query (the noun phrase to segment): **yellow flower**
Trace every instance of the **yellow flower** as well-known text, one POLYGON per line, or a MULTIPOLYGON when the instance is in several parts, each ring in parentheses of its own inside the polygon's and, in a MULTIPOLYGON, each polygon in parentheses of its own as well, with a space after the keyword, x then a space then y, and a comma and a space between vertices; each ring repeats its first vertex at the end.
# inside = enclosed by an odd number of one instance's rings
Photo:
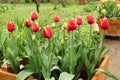
POLYGON ((63 45, 65 43, 63 38, 62 37, 61 44, 63 45))
POLYGON ((36 36, 34 35, 32 35, 32 40, 35 40, 36 38, 36 36))
POLYGON ((55 23, 51 23, 53 24, 50 26, 55 27, 56 26, 55 23))
POLYGON ((65 21, 62 26, 62 30, 65 30, 66 29, 67 23, 65 21))
POLYGON ((102 12, 104 15, 106 13, 106 9, 102 9, 101 13, 102 12))
POLYGON ((117 4, 118 9, 120 10, 120 4, 117 4))
POLYGON ((107 0, 102 0, 102 4, 103 3, 107 2, 107 0))

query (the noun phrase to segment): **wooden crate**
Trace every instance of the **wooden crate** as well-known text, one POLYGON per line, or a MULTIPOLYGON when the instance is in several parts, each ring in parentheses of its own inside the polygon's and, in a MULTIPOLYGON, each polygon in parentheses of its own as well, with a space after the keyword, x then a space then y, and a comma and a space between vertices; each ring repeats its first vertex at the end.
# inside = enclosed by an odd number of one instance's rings
MULTIPOLYGON (((109 25, 109 29, 107 30, 106 31, 106 35, 111 36, 120 36, 120 19, 112 19, 108 18, 109 25)), ((103 18, 98 18, 97 21, 98 25, 100 26, 100 19, 101 19, 103 18)), ((101 29, 102 28, 100 28, 100 29, 101 29)))
MULTIPOLYGON (((104 74, 100 72, 96 72, 94 76, 93 76, 91 80, 107 80, 107 76, 104 74)), ((101 68, 108 70, 109 61, 109 57, 107 56, 105 56, 104 59, 101 64, 100 67, 101 68)))

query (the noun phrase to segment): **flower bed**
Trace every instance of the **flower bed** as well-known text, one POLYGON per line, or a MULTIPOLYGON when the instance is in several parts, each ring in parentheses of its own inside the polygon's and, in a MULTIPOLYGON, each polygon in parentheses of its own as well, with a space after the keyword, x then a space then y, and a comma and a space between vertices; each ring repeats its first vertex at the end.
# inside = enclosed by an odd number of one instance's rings
MULTIPOLYGON (((10 70, 9 69, 11 69, 9 68, 10 66, 8 66, 5 68, 3 67, 0 69, 0 78, 1 80, 16 80, 16 74, 14 74, 9 72, 10 70), (8 69, 7 69, 8 68, 8 69)), ((103 73, 97 72, 95 74, 92 78, 91 80, 107 80, 107 76, 104 74, 103 73)), ((102 68, 108 70, 108 56, 105 56, 102 62, 101 62, 100 68, 102 68)), ((27 78, 27 80, 36 80, 32 78, 27 78)))
MULTIPOLYGON (((58 16, 54 16, 54 25, 50 26, 51 25, 44 26, 46 27, 41 27, 39 23, 37 23, 38 13, 36 12, 32 12, 31 15, 31 19, 27 19, 21 23, 25 23, 23 28, 23 24, 20 25, 16 27, 16 23, 15 25, 14 22, 8 21, 7 24, 7 28, 9 33, 5 42, 7 46, 5 46, 5 56, 7 60, 9 60, 12 70, 13 73, 14 71, 14 74, 18 74, 16 78, 16 80, 23 80, 29 77, 32 77, 36 79, 49 80, 76 80, 80 78, 85 78, 81 76, 81 70, 84 65, 87 73, 86 76, 86 80, 90 80, 95 72, 96 72, 96 65, 98 65, 99 66, 103 58, 104 57, 105 57, 108 52, 109 51, 105 51, 104 40, 104 34, 100 32, 97 24, 94 24, 94 19, 93 15, 89 14, 87 17, 87 22, 88 24, 86 28, 90 29, 89 30, 89 34, 88 39, 89 37, 89 43, 86 44, 80 36, 82 31, 79 27, 83 27, 82 24, 83 22, 82 17, 77 17, 79 18, 69 20, 68 23, 65 23, 61 26, 59 26, 60 19, 58 16), (21 58, 28 63, 24 65, 19 62, 19 58, 20 60, 21 58)), ((101 22, 102 27, 106 30, 108 27, 108 23, 107 19, 106 19, 101 22)))

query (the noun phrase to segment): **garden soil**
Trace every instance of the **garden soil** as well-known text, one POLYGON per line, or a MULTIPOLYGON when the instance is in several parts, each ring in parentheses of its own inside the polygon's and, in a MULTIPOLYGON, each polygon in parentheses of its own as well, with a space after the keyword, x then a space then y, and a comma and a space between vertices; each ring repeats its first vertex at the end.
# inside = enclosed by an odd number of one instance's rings
MULTIPOLYGON (((109 49, 110 50, 109 53, 110 58, 109 61, 109 70, 111 73, 120 77, 120 40, 114 40, 106 39, 105 42, 105 44, 108 50, 109 49)), ((109 80, 113 80, 115 79, 109 78, 107 79, 109 80)))

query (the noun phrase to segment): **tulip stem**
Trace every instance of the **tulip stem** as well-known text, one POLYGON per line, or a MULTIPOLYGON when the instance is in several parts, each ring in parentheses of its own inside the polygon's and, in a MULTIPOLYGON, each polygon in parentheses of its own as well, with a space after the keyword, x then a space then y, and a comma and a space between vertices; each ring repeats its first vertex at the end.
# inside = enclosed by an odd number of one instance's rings
POLYGON ((90 46, 91 46, 92 34, 91 36, 92 28, 90 24, 90 30, 89 34, 90 46))
POLYGON ((80 26, 79 24, 78 29, 79 35, 80 33, 80 26))
POLYGON ((56 28, 57 32, 57 38, 59 41, 59 29, 57 28, 59 28, 57 24, 56 28))
POLYGON ((74 54, 73 51, 74 53, 73 49, 74 51, 73 46, 74 36, 74 32, 72 30, 72 37, 71 50, 72 50, 70 54, 70 58, 71 66, 71 71, 70 72, 72 75, 73 71, 73 62, 72 59, 73 61, 72 56, 73 58, 72 54, 74 54))
POLYGON ((105 42, 105 38, 106 30, 104 30, 104 35, 102 36, 104 36, 103 40, 103 44, 105 42))
POLYGON ((33 53, 36 53, 35 42, 35 40, 33 40, 33 53))
POLYGON ((13 49, 15 47, 14 42, 14 35, 12 31, 12 41, 13 47, 12 45, 13 49))
POLYGON ((50 54, 50 39, 48 39, 48 54, 50 54))

